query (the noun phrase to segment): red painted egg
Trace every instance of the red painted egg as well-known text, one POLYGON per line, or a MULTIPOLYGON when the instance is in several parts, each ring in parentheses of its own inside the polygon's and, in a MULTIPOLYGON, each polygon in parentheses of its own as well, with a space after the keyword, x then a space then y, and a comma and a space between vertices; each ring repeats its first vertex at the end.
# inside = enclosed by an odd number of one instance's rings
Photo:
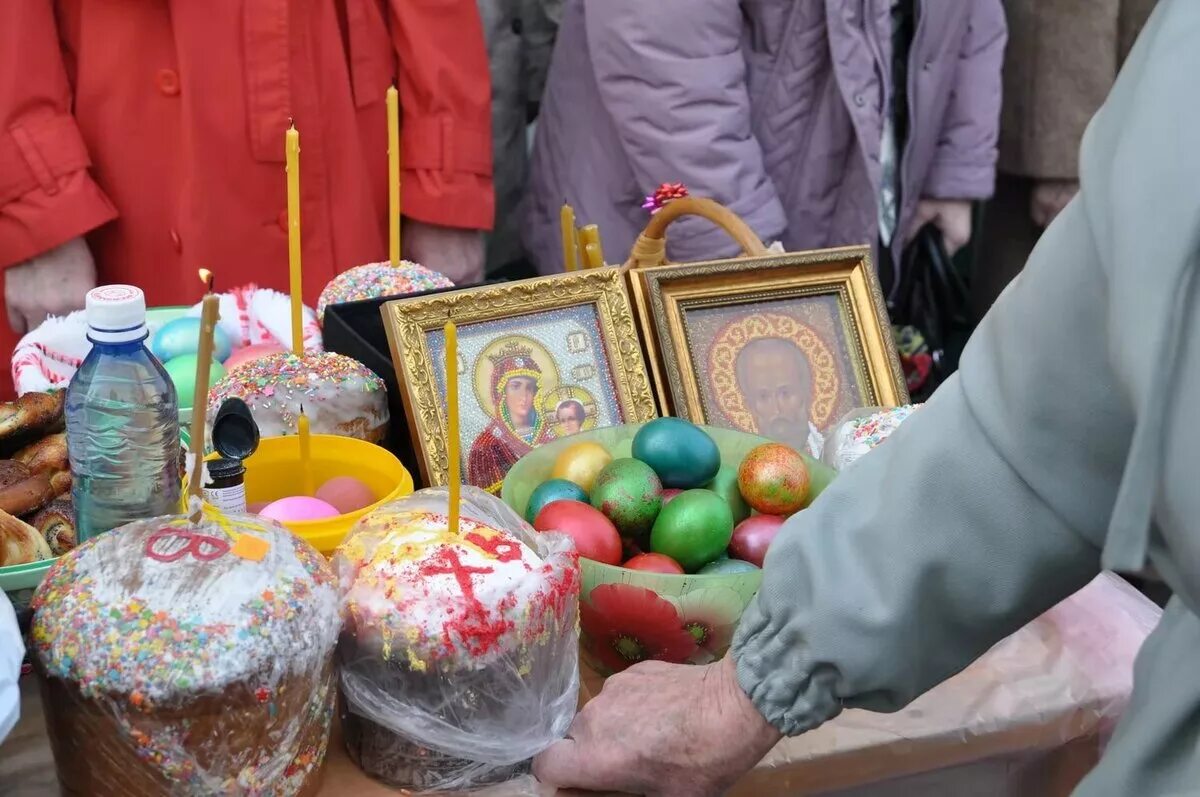
POLYGON ((683 492, 685 490, 674 488, 669 488, 662 491, 662 505, 664 506, 671 500, 683 492))
POLYGON ((343 514, 350 513, 369 506, 378 500, 372 490, 363 481, 351 476, 339 476, 331 479, 320 486, 315 493, 315 497, 332 505, 343 514))
POLYGON ((787 516, 793 514, 803 508, 808 497, 810 486, 810 477, 805 459, 796 451, 785 445, 777 443, 768 443, 756 447, 747 454, 738 469, 738 488, 746 502, 761 514, 787 516))
POLYGON ((556 532, 566 534, 573 539, 581 557, 608 564, 619 565, 622 560, 622 540, 615 526, 603 513, 588 504, 571 500, 554 501, 543 507, 534 520, 533 527, 540 532, 556 532))
POLYGON ((770 545, 785 521, 784 517, 768 515, 755 515, 743 521, 735 527, 729 547, 730 554, 736 559, 749 562, 761 568, 770 545))
POLYGON ((624 563, 623 567, 644 572, 683 575, 685 571, 682 566, 673 559, 662 554, 652 553, 643 553, 631 558, 624 563))

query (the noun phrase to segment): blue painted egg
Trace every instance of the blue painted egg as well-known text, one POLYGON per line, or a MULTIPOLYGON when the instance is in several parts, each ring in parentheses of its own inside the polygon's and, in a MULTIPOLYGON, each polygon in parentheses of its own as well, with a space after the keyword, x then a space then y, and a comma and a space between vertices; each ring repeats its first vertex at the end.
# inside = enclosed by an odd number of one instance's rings
MULTIPOLYGON (((181 317, 164 324, 153 337, 150 347, 155 356, 165 363, 181 355, 194 354, 198 353, 201 324, 199 317, 181 317)), ((214 358, 219 362, 224 362, 232 352, 232 344, 228 336, 218 326, 214 332, 214 358)))

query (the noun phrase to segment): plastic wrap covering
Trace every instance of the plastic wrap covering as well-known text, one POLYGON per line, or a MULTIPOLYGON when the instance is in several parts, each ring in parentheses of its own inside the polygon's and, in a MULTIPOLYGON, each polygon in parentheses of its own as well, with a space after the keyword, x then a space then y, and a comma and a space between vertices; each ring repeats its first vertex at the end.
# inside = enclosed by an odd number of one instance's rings
POLYGON ((854 409, 843 415, 825 436, 821 457, 823 462, 839 471, 844 469, 888 438, 920 405, 906 405, 894 408, 866 407, 854 409))
POLYGON ((313 548, 272 521, 240 516, 205 515, 195 522, 183 515, 138 521, 89 541, 58 560, 35 595, 32 640, 50 737, 64 794, 89 796, 228 795, 290 796, 316 794, 336 697, 332 660, 340 624, 335 580, 331 569, 313 548))
POLYGON ((334 558, 346 623, 337 653, 341 669, 343 731, 350 756, 368 774, 394 786, 418 790, 461 790, 507 781, 528 772, 531 757, 564 735, 575 713, 578 691, 577 646, 578 558, 568 537, 538 534, 502 502, 479 489, 463 487, 458 533, 448 531, 446 489, 423 490, 383 507, 360 521, 334 558))

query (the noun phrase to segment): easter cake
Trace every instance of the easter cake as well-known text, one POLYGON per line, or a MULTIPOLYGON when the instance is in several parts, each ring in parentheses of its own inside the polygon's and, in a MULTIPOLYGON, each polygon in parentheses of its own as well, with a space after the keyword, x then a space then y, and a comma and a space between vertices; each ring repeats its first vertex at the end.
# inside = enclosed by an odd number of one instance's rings
POLYGON ((90 540, 62 557, 49 571, 33 600, 32 651, 42 687, 47 726, 64 794, 93 797, 221 794, 284 797, 313 795, 318 788, 336 696, 332 658, 340 625, 335 580, 328 565, 313 548, 275 523, 242 516, 203 516, 195 523, 184 515, 139 521, 90 540))
POLYGON ((340 274, 327 284, 320 294, 317 310, 318 318, 322 321, 327 307, 331 305, 382 297, 401 296, 454 286, 453 282, 441 274, 418 264, 405 260, 394 266, 389 262, 367 264, 352 268, 340 274))
POLYGON ((232 397, 240 398, 249 406, 263 438, 297 434, 301 407, 309 419, 312 433, 345 436, 376 443, 382 442, 387 432, 389 413, 384 382, 372 371, 354 359, 334 352, 297 354, 287 353, 269 355, 239 367, 216 384, 209 393, 208 419, 214 418, 223 402, 232 397))
POLYGON ((366 773, 393 786, 421 790, 460 789, 507 780, 527 770, 529 758, 564 732, 573 714, 578 686, 576 612, 579 583, 577 556, 564 536, 537 534, 503 503, 480 490, 465 487, 457 533, 448 530, 446 489, 424 490, 382 508, 361 520, 334 556, 345 625, 338 647, 342 697, 342 725, 349 754, 366 773))

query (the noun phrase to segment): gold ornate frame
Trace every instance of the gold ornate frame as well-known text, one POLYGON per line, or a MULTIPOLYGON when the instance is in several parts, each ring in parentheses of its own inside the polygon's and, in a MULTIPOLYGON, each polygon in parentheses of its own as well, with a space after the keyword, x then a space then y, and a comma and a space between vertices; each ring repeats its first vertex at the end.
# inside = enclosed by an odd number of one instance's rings
POLYGON ((406 414, 424 483, 433 486, 445 485, 448 475, 446 435, 447 422, 436 387, 434 365, 426 341, 427 333, 441 329, 448 320, 463 325, 533 314, 586 304, 594 304, 619 405, 627 423, 643 422, 659 416, 639 340, 638 329, 622 271, 611 268, 563 274, 389 302, 381 309, 406 414))
POLYGON ((838 294, 849 315, 851 353, 873 404, 887 407, 907 403, 909 399, 880 286, 871 262, 869 247, 855 246, 799 253, 779 254, 688 264, 673 264, 634 268, 628 273, 656 389, 663 411, 702 424, 707 422, 683 314, 690 308, 717 307, 815 295, 838 294))

